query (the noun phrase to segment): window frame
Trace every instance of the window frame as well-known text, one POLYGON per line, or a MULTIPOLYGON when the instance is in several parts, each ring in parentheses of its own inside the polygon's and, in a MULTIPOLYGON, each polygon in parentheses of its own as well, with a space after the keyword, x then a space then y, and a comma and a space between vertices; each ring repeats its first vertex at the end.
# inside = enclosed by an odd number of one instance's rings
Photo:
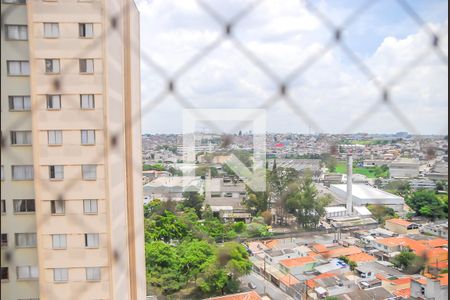
POLYGON ((30 76, 30 64, 28 60, 8 60, 6 61, 7 65, 7 76, 13 77, 17 77, 30 76), (18 63, 20 64, 19 69, 20 67, 20 74, 12 74, 11 72, 11 68, 10 64, 12 63, 18 63), (24 73, 24 64, 28 65, 27 66, 27 73, 24 73))
POLYGON ((85 110, 94 110, 95 108, 95 95, 93 94, 80 94, 80 109, 85 110), (88 97, 87 101, 85 101, 84 102, 83 97, 88 97), (89 104, 86 106, 82 105, 85 103, 89 104))
POLYGON ((84 146, 92 146, 96 145, 96 130, 94 129, 92 130, 84 129, 80 131, 81 137, 81 145, 84 146))
POLYGON ((11 180, 14 181, 33 181, 34 179, 34 170, 33 165, 12 165, 11 168, 11 176, 12 174, 11 180), (20 179, 15 178, 15 172, 16 168, 25 168, 25 175, 32 175, 30 176, 24 176, 24 178, 20 178, 20 179), (30 172, 30 174, 26 174, 29 173, 30 172), (31 170, 31 172, 29 171, 31 170))
POLYGON ((82 173, 82 177, 83 181, 96 181, 97 179, 97 165, 89 164, 85 164, 87 165, 81 165, 82 173), (84 169, 90 167, 92 167, 95 173, 95 178, 89 178, 89 176, 86 176, 91 172, 84 169), (87 175, 86 172, 89 172, 87 175))
POLYGON ((50 200, 50 212, 52 216, 61 216, 65 215, 65 200, 50 200), (62 212, 58 212, 57 208, 61 209, 62 207, 62 212), (60 206, 55 205, 58 203, 62 203, 62 205, 60 206))
POLYGON ((84 234, 85 244, 85 248, 88 249, 99 249, 100 247, 100 234, 98 233, 86 233, 84 234), (90 241, 89 237, 92 237, 94 242, 93 246, 92 244, 91 246, 89 242, 90 241))
POLYGON ((101 281, 101 267, 87 267, 85 268, 86 276, 86 281, 92 282, 96 282, 101 281))
POLYGON ((52 239, 52 249, 55 250, 66 250, 67 248, 67 234, 53 234, 51 235, 52 239))
POLYGON ((19 249, 28 248, 36 248, 37 246, 37 234, 35 233, 16 233, 14 234, 15 240, 15 248, 19 249), (19 241, 20 241, 19 237, 20 235, 24 235, 26 237, 25 239, 26 241, 26 245, 20 245, 19 241))
POLYGON ((54 268, 53 271, 53 282, 56 283, 67 283, 69 280, 69 269, 67 268, 54 268), (58 271, 62 272, 58 275, 58 277, 61 277, 61 279, 57 279, 56 276, 57 278, 57 271, 58 271), (63 272, 61 271, 65 271, 63 272))
POLYGON ((64 165, 50 165, 48 166, 49 172, 49 180, 54 181, 60 181, 64 180, 64 165))
POLYGON ((61 66, 60 59, 54 58, 46 58, 45 60, 44 58, 45 74, 49 75, 60 74, 61 72, 61 66), (49 71, 49 63, 51 63, 51 69, 53 69, 49 71), (57 71, 54 70, 57 65, 57 71))
POLYGON ((63 144, 63 131, 61 130, 47 130, 47 140, 48 146, 62 146, 63 144), (53 134, 53 138, 52 136, 53 134))
POLYGON ((28 95, 12 95, 8 96, 8 107, 10 112, 22 112, 31 111, 31 97, 28 95), (22 109, 16 109, 14 103, 15 105, 15 98, 21 99, 20 100, 22 105, 22 109), (25 105, 27 101, 25 100, 28 99, 28 107, 25 105))
POLYGON ((96 73, 95 72, 95 60, 92 58, 81 58, 83 59, 79 59, 79 73, 82 74, 87 74, 87 75, 96 73), (88 70, 88 62, 92 62, 92 70, 88 70), (83 65, 84 63, 84 68, 85 70, 83 72, 83 65))
POLYGON ((35 201, 35 199, 13 199, 13 213, 16 214, 35 214, 36 210, 35 201), (16 208, 21 206, 21 204, 15 204, 20 202, 19 201, 25 201, 22 203, 26 203, 24 205, 26 210, 24 211, 16 210, 16 208), (29 209, 29 203, 33 203, 32 208, 33 206, 33 210, 29 209))
POLYGON ((32 144, 32 131, 30 130, 17 130, 13 131, 10 131, 10 142, 11 146, 31 146, 32 144), (18 134, 25 134, 25 138, 22 137, 22 140, 29 140, 29 143, 17 143, 18 138, 17 135, 18 134))
POLYGON ((0 244, 1 248, 7 248, 9 244, 8 235, 8 233, 1 233, 0 244), (3 238, 6 237, 6 239, 3 238))
POLYGON ((98 210, 99 212, 98 205, 98 199, 83 199, 83 214, 88 215, 98 215, 98 210), (91 209, 95 206, 95 211, 94 211, 91 209), (89 207, 89 211, 86 210, 87 207, 89 207), (94 205, 91 203, 95 203, 95 205, 94 205))
POLYGON ((28 36, 28 26, 25 24, 5 24, 4 26, 5 36, 5 40, 8 41, 28 41, 29 37, 28 36), (25 38, 20 38, 20 37, 16 39, 15 38, 11 38, 10 34, 8 30, 9 28, 13 28, 11 27, 17 27, 19 37, 21 33, 20 29, 23 28, 21 29, 25 28, 25 38))
POLYGON ((47 94, 46 97, 46 109, 50 111, 58 111, 62 109, 61 100, 61 95, 59 94, 47 94), (59 104, 55 106, 54 103, 58 103, 59 104), (49 104, 53 104, 51 106, 51 108, 49 104), (57 101, 54 100, 56 99, 57 101))
POLYGON ((79 34, 79 38, 86 39, 90 39, 94 38, 94 23, 78 23, 79 34), (86 29, 88 25, 92 26, 91 30, 91 34, 89 35, 86 34, 87 30, 86 29))
POLYGON ((60 36, 60 32, 59 23, 55 22, 44 22, 43 25, 43 37, 46 39, 58 39, 60 36), (50 26, 50 35, 47 36, 46 33, 46 26, 50 26), (54 27, 56 24, 57 33, 55 36, 54 32, 54 27))

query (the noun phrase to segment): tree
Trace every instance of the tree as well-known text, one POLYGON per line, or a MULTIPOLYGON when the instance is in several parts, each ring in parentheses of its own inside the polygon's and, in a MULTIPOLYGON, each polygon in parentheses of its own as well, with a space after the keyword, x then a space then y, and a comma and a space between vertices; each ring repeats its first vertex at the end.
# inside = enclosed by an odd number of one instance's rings
POLYGON ((348 265, 349 265, 351 271, 354 271, 357 267, 357 263, 349 259, 348 257, 344 256, 340 256, 339 259, 346 263, 348 265))
POLYGON ((410 196, 406 198, 406 203, 419 215, 431 218, 432 219, 443 218, 447 217, 444 211, 445 207, 439 200, 434 192, 425 190, 420 190, 415 192, 410 196))
POLYGON ((298 224, 305 228, 316 228, 320 220, 325 214, 325 207, 331 202, 331 198, 329 195, 319 196, 316 188, 310 176, 303 179, 301 184, 292 186, 285 204, 287 211, 295 215, 297 219, 298 224))
POLYGON ((404 272, 408 274, 414 274, 418 273, 423 269, 424 265, 424 258, 418 256, 411 252, 404 251, 399 254, 393 258, 391 262, 398 268, 402 270, 404 272))
POLYGON ((179 271, 180 263, 175 248, 160 241, 147 243, 145 247, 147 271, 147 279, 150 285, 159 288, 163 294, 171 294, 179 290, 184 287, 187 281, 187 277, 183 273, 179 271))
POLYGON ((178 241, 182 240, 190 235, 188 228, 184 223, 171 212, 165 211, 162 215, 158 215, 153 219, 149 220, 145 220, 145 236, 147 242, 156 241, 163 241, 168 243, 174 240, 178 241))
POLYGON ((205 241, 186 241, 177 246, 177 251, 179 258, 180 267, 180 271, 185 274, 190 278, 194 278, 196 282, 198 274, 206 270, 206 269, 214 260, 214 250, 213 246, 205 241))
POLYGON ((233 224, 232 225, 233 230, 237 233, 239 234, 244 232, 245 231, 247 226, 246 225, 245 223, 240 221, 241 222, 236 222, 233 224))
POLYGON ((199 194, 198 192, 187 192, 183 193, 183 201, 182 203, 184 208, 191 208, 195 209, 196 214, 200 219, 202 208, 203 208, 204 196, 199 194))

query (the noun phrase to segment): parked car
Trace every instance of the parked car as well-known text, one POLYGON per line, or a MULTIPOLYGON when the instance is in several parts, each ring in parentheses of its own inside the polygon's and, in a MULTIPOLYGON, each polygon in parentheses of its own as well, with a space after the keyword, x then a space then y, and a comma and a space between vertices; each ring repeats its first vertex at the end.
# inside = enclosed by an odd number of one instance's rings
POLYGON ((256 289, 256 285, 252 282, 249 282, 248 285, 249 288, 252 289, 256 289))

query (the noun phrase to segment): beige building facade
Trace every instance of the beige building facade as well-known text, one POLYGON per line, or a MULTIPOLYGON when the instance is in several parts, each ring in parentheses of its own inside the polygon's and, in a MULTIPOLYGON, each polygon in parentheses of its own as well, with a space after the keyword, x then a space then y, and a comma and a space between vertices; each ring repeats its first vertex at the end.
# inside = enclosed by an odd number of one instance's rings
POLYGON ((144 299, 146 291, 141 176, 140 76, 139 14, 133 0, 2 0, 1 73, 1 128, 2 132, 1 169, 1 232, 2 236, 1 263, 1 299, 144 299))

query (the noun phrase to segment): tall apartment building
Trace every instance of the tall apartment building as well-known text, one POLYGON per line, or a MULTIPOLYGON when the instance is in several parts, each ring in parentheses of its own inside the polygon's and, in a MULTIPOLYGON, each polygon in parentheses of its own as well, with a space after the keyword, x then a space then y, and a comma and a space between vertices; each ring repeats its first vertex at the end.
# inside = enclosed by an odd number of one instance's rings
POLYGON ((2 0, 1 63, 1 122, 2 138, 1 163, 1 299, 145 299, 145 274, 141 172, 139 13, 133 0, 2 0))

